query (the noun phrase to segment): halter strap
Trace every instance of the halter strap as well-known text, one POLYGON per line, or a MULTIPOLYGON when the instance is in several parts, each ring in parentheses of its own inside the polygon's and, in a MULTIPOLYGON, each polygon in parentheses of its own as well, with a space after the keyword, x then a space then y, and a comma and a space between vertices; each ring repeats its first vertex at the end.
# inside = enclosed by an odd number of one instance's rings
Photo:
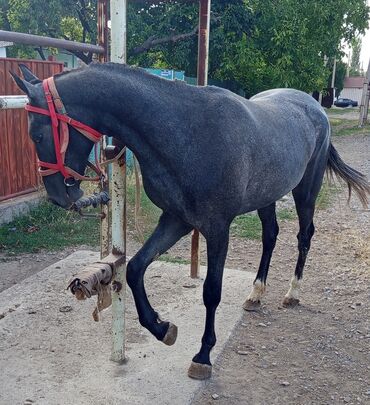
POLYGON ((101 139, 102 134, 89 126, 69 117, 63 104, 55 85, 54 77, 47 78, 42 83, 48 107, 48 110, 33 106, 27 104, 25 108, 28 111, 48 116, 50 116, 51 120, 56 158, 57 162, 53 163, 45 162, 38 160, 39 172, 41 176, 48 176, 59 172, 63 175, 65 179, 72 178, 80 180, 100 181, 105 176, 98 161, 97 150, 97 142, 101 139), (68 124, 90 140, 95 143, 95 158, 96 166, 88 161, 88 166, 96 172, 97 176, 93 177, 84 176, 65 165, 65 156, 69 141, 69 131, 68 124))

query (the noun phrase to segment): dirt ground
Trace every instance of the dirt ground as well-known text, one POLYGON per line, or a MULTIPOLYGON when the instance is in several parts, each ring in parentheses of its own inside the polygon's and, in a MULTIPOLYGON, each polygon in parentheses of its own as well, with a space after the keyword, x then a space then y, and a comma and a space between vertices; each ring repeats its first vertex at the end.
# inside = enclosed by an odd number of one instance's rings
MULTIPOLYGON (((370 209, 364 211, 355 197, 347 207, 347 190, 338 191, 328 209, 318 211, 315 217, 316 232, 304 274, 301 296, 301 305, 293 309, 284 309, 281 304, 294 270, 297 253, 296 241, 297 221, 285 221, 280 224, 280 232, 269 273, 267 292, 261 312, 244 313, 242 321, 235 329, 225 349, 216 361, 212 378, 195 397, 192 405, 199 405, 215 403, 232 405, 241 404, 347 404, 370 403, 370 320, 369 315, 370 299, 370 209)), ((56 254, 26 255, 9 260, 0 256, 0 291, 38 271, 69 254, 70 250, 56 254)), ((370 136, 352 136, 333 139, 334 143, 344 160, 370 177, 370 136)), ((256 271, 260 256, 261 242, 231 238, 226 267, 256 271)), ((189 259, 189 238, 185 238, 170 252, 172 256, 189 259)), ((139 246, 130 240, 128 254, 132 254, 139 246)), ((203 261, 205 247, 203 242, 202 249, 203 261)))
MULTIPOLYGON (((347 192, 343 191, 334 200, 330 208, 317 212, 315 217, 316 231, 305 270, 301 296, 301 305, 293 309, 283 309, 281 303, 293 273, 297 254, 295 236, 298 227, 295 221, 282 223, 278 242, 272 261, 269 276, 267 293, 262 311, 258 313, 245 313, 242 321, 235 330, 225 349, 215 364, 213 377, 203 390, 198 394, 192 405, 217 403, 230 405, 243 404, 347 404, 370 403, 370 287, 370 212, 362 210, 358 201, 353 199, 348 207, 346 203, 347 192)), ((370 136, 335 138, 334 143, 346 162, 370 175, 370 136)), ((260 242, 232 240, 227 266, 233 268, 256 269, 259 260, 260 242)))

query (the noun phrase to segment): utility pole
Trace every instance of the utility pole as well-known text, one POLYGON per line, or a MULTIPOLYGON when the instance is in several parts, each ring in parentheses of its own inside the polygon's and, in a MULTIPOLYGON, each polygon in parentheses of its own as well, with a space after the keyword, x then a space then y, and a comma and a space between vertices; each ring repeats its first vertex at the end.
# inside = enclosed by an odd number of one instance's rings
POLYGON ((334 62, 333 67, 332 78, 331 87, 333 90, 333 100, 332 105, 334 105, 335 95, 335 86, 336 70, 336 66, 337 60, 336 62, 336 57, 334 57, 334 62))
MULTIPOLYGON (((322 104, 322 97, 323 99, 322 89, 319 93, 319 97, 318 101, 321 106, 322 104)), ((325 54, 324 57, 324 66, 325 68, 328 62, 328 58, 325 54)))

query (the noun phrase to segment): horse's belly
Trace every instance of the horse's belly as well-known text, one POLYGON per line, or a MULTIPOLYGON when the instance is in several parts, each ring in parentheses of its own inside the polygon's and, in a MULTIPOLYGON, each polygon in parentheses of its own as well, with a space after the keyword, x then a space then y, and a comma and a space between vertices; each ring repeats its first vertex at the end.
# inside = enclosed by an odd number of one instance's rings
POLYGON ((268 164, 262 165, 255 165, 255 170, 245 190, 241 211, 240 213, 252 211, 267 206, 281 198, 297 186, 301 180, 306 170, 309 158, 302 159, 292 156, 284 158, 276 161, 272 160, 268 164))

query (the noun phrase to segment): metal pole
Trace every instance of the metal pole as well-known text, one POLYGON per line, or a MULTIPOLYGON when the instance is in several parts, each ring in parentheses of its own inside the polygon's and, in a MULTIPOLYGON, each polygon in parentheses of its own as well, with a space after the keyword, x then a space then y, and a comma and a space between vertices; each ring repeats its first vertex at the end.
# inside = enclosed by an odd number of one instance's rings
POLYGON ((78 42, 35 35, 23 33, 5 31, 0 29, 0 41, 6 41, 13 42, 19 44, 38 46, 42 46, 60 48, 67 50, 71 50, 85 52, 91 52, 99 54, 104 53, 105 51, 104 47, 92 44, 82 43, 78 42))
POLYGON ((206 86, 208 82, 208 67, 209 45, 210 18, 211 4, 211 0, 199 0, 199 23, 198 46, 198 58, 197 81, 198 86, 206 86))
MULTIPOLYGON (((99 62, 108 62, 108 25, 107 27, 108 19, 108 7, 107 0, 98 0, 98 42, 99 46, 103 46, 105 50, 105 53, 99 55, 99 62)), ((110 250, 110 204, 103 204, 99 207, 102 215, 100 222, 100 248, 101 260, 108 255, 110 250)), ((100 142, 100 155, 102 160, 103 160, 107 142, 107 138, 105 135, 100 142)), ((109 192, 109 179, 108 177, 101 186, 101 188, 109 192)), ((109 171, 107 167, 107 174, 109 178, 109 171)))
POLYGON ((17 109, 24 108, 27 103, 28 103, 28 97, 26 96, 19 95, 15 96, 0 96, 0 110, 4 109, 17 109))
MULTIPOLYGON (((198 86, 206 86, 208 82, 208 66, 209 44, 211 0, 199 0, 199 19, 198 42, 198 58, 197 81, 198 86)), ((192 235, 191 252, 191 278, 199 278, 200 256, 200 247, 199 230, 194 230, 192 235)))
POLYGON ((363 85, 363 89, 361 103, 360 108, 359 123, 359 127, 363 127, 367 120, 369 106, 370 88, 370 60, 369 58, 369 62, 365 80, 363 85))
POLYGON ((98 45, 104 48, 105 52, 99 55, 99 62, 108 62, 108 18, 109 20, 108 13, 108 0, 99 0, 98 3, 98 45))
MULTIPOLYGON (((112 234, 112 253, 119 255, 126 255, 126 156, 124 155, 118 161, 112 164, 112 234)), ((122 362, 125 358, 124 335, 125 337, 125 302, 126 280, 126 264, 124 260, 124 263, 118 266, 115 272, 112 283, 113 288, 112 299, 112 314, 113 318, 112 322, 113 342, 111 360, 118 362, 122 362)), ((110 0, 111 30, 111 58, 112 62, 125 63, 126 59, 126 38, 127 28, 126 24, 127 14, 127 0, 110 0)))

